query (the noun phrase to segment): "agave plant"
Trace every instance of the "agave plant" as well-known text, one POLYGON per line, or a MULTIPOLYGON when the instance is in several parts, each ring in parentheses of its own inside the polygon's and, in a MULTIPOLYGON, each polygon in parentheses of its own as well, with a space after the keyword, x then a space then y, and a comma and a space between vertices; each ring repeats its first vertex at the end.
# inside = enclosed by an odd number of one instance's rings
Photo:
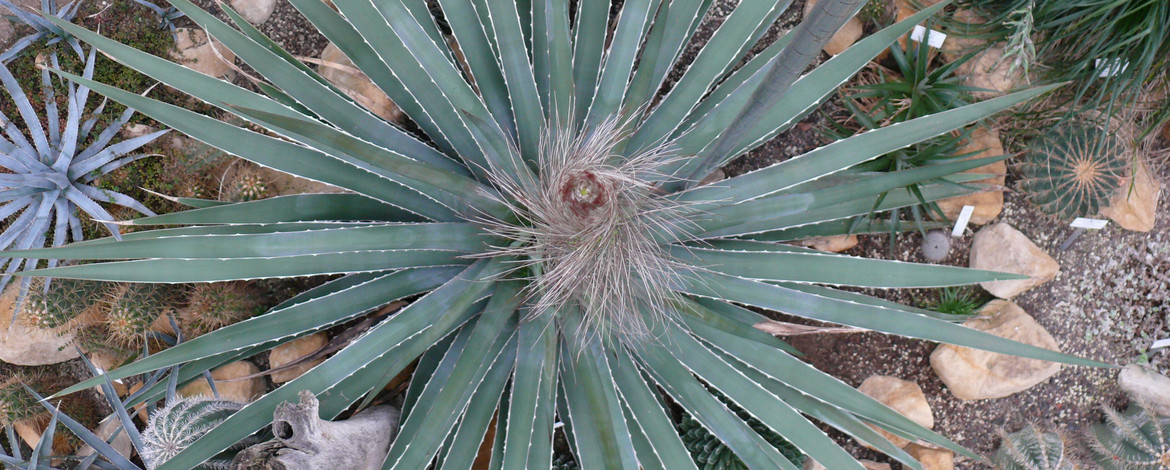
MULTIPOLYGON (((46 39, 46 44, 54 44, 64 40, 80 58, 84 61, 85 55, 79 41, 60 28, 48 21, 41 15, 27 11, 7 0, 0 0, 0 6, 10 12, 17 21, 34 29, 32 33, 18 39, 6 50, 0 54, 0 64, 7 64, 28 46, 42 39, 46 39)), ((51 15, 66 21, 71 21, 75 18, 81 2, 76 0, 62 7, 58 7, 56 0, 41 0, 41 10, 44 14, 51 15)))
MULTIPOLYGON (((670 91, 656 99, 712 1, 625 0, 611 22, 610 2, 441 0, 438 6, 467 62, 458 60, 424 2, 336 0, 339 14, 318 0, 290 0, 415 121, 424 139, 374 116, 224 6, 234 28, 185 0, 173 0, 174 5, 267 80, 259 94, 122 45, 62 20, 55 23, 119 61, 271 132, 260 133, 71 74, 58 72, 197 139, 255 163, 349 189, 352 193, 292 195, 231 204, 189 199, 196 209, 130 221, 135 225, 179 225, 54 249, 22 251, 19 256, 107 261, 30 271, 27 275, 143 282, 207 282, 330 274, 342 275, 250 319, 225 327, 62 391, 70 394, 106 380, 173 367, 189 381, 205 370, 362 316, 400 298, 412 303, 385 317, 325 362, 244 407, 158 468, 184 470, 205 461, 269 423, 275 407, 305 389, 317 395, 326 420, 368 403, 402 370, 419 358, 406 393, 401 430, 385 458, 384 468, 468 468, 495 415, 494 460, 499 468, 546 468, 551 464, 554 422, 561 421, 581 468, 696 468, 670 420, 667 406, 681 406, 751 468, 796 468, 707 389, 713 388, 815 460, 834 470, 863 468, 810 420, 816 419, 872 445, 916 469, 915 459, 880 436, 868 423, 971 456, 969 451, 799 360, 791 345, 752 327, 765 317, 738 304, 891 333, 1047 360, 1102 365, 967 329, 933 313, 823 286, 928 287, 1013 278, 1010 274, 844 257, 771 242, 847 232, 848 218, 868 212, 877 193, 988 164, 985 158, 881 174, 837 172, 915 142, 967 125, 1050 89, 1030 90, 861 134, 765 169, 706 186, 696 184, 704 174, 785 130, 891 43, 946 4, 942 3, 863 40, 803 77, 799 76, 830 35, 860 7, 860 0, 822 1, 802 25, 737 69, 737 65, 790 2, 745 1, 729 15, 670 91)), ((966 193, 960 178, 922 187, 931 200, 966 193)), ((912 196, 890 195, 883 210, 916 203, 912 196)))
MULTIPOLYGON (((0 218, 16 216, 0 235, 0 248, 26 249, 44 247, 52 232, 51 246, 63 246, 68 240, 79 241, 83 239, 82 222, 77 213, 78 209, 104 224, 115 237, 120 235, 113 216, 98 202, 106 202, 126 207, 147 215, 154 213, 137 201, 121 193, 98 188, 94 183, 98 177, 148 155, 131 153, 168 131, 164 130, 111 144, 123 124, 129 120, 134 111, 129 108, 98 133, 97 129, 105 100, 90 114, 85 110, 90 88, 69 83, 66 99, 67 115, 63 121, 59 120, 58 108, 48 71, 42 71, 41 81, 45 95, 44 109, 47 122, 43 123, 16 79, 4 65, 0 63, 0 80, 17 107, 29 135, 25 136, 15 122, 0 114, 7 138, 0 138, 0 166, 8 171, 0 175, 0 218)), ((34 267, 35 261, 18 258, 0 258, 0 267, 6 267, 0 280, 0 289, 9 283, 12 274, 23 266, 34 267)), ((88 78, 93 76, 96 50, 90 49, 82 76, 88 78)), ((56 266, 57 260, 49 260, 48 266, 56 266)), ((49 62, 58 63, 54 52, 49 62)), ((27 279, 22 284, 22 290, 28 287, 27 279)))

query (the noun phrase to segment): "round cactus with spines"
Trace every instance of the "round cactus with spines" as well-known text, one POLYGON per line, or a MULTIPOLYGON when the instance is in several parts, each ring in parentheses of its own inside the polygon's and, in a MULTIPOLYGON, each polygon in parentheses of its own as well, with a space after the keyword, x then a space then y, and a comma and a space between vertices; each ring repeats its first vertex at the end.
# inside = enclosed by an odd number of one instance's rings
POLYGON ((30 377, 22 373, 16 373, 0 382, 0 426, 6 426, 42 415, 47 410, 39 404, 35 398, 24 389, 23 384, 30 382, 30 377))
POLYGON ((992 456, 992 461, 997 470, 1075 470, 1077 467, 1066 450, 1067 446, 1063 435, 1052 432, 1044 432, 1033 424, 1028 424, 1019 431, 1008 434, 1003 432, 1001 445, 992 456))
POLYGON ((168 294, 166 286, 154 284, 125 284, 115 288, 110 296, 109 305, 105 323, 110 335, 111 346, 128 347, 140 344, 152 324, 157 320, 167 307, 168 294))
POLYGON ((1161 470, 1170 469, 1170 417, 1157 415, 1146 406, 1139 403, 1131 403, 1126 411, 1122 412, 1106 407, 1103 410, 1106 416, 1105 422, 1094 426, 1088 433, 1089 447, 1097 464, 1106 470, 1161 470))
POLYGON ((69 279, 58 279, 51 283, 46 290, 43 286, 43 282, 34 282, 29 290, 27 299, 22 309, 22 318, 30 324, 43 328, 54 329, 69 326, 84 312, 99 301, 103 290, 102 283, 92 281, 69 279))
POLYGON ((264 178, 255 169, 244 169, 233 185, 227 199, 232 202, 241 202, 252 201, 262 199, 267 196, 268 186, 264 178))
POLYGON ((1023 173, 1022 189, 1028 194, 1028 198, 1044 212, 1066 218, 1092 216, 1108 205, 1110 199, 1119 186, 1127 168, 1127 149, 1124 143, 1105 129, 1091 123, 1071 121, 1057 126, 1031 144, 1025 154, 1025 160, 1021 168, 1023 173))
POLYGON ((180 312, 179 319, 185 333, 192 337, 204 334, 251 317, 260 312, 264 308, 257 291, 250 283, 235 281, 229 282, 202 284, 195 284, 187 290, 187 307, 180 312))
MULTIPOLYGON (((677 427, 684 444, 699 468, 705 470, 746 470, 750 468, 734 454, 729 448, 692 416, 687 414, 677 427)), ((720 398, 739 418, 743 420, 757 433, 780 452, 783 456, 798 467, 803 464, 805 457, 796 447, 741 408, 732 403, 720 394, 716 393, 716 397, 720 398)))
MULTIPOLYGON (((197 440, 245 405, 231 401, 210 399, 203 397, 176 398, 168 402, 166 406, 157 410, 150 416, 148 424, 142 435, 143 447, 140 452, 148 470, 154 470, 197 440)), ((227 469, 234 453, 252 442, 246 439, 224 453, 218 455, 194 468, 209 470, 227 469)))

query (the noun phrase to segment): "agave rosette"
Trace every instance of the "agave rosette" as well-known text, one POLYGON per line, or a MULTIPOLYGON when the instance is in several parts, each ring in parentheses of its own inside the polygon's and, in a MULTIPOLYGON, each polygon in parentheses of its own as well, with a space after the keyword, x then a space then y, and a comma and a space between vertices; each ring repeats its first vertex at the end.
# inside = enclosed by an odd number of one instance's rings
MULTIPOLYGON (((260 95, 133 49, 61 21, 61 27, 125 64, 272 132, 264 134, 60 72, 201 141, 264 166, 349 189, 352 193, 291 195, 235 204, 186 199, 197 209, 134 220, 132 224, 178 226, 22 255, 106 261, 37 271, 33 275, 142 282, 205 282, 329 274, 341 276, 253 317, 107 373, 116 378, 177 366, 178 381, 194 380, 204 371, 363 315, 398 299, 415 298, 320 365, 244 407, 160 468, 190 468, 267 425, 277 404, 294 400, 301 389, 317 394, 324 419, 369 402, 390 380, 418 358, 405 399, 402 426, 383 468, 469 468, 488 427, 495 425, 493 468, 542 468, 551 465, 554 422, 562 421, 571 448, 582 468, 696 468, 673 427, 667 402, 683 407, 753 469, 795 467, 707 390, 711 386, 829 469, 863 468, 810 420, 827 423, 918 469, 913 459, 866 424, 972 456, 968 451, 798 359, 795 349, 752 326, 766 318, 743 305, 895 334, 1062 362, 1101 365, 968 329, 939 314, 825 286, 932 287, 1013 278, 1001 273, 839 256, 774 242, 847 232, 850 218, 871 211, 875 195, 916 182, 930 200, 970 192, 954 174, 994 159, 942 164, 893 173, 836 174, 841 170, 915 142, 958 128, 1049 90, 1029 90, 859 135, 764 169, 702 187, 701 176, 791 126, 885 47, 943 6, 933 7, 860 42, 802 77, 798 76, 832 31, 861 6, 859 0, 823 1, 806 23, 736 68, 790 1, 745 1, 730 14, 670 91, 655 99, 712 2, 708 0, 626 0, 612 22, 609 2, 439 0, 454 40, 449 42, 422 1, 335 0, 339 13, 317 0, 290 1, 411 117, 426 138, 422 140, 361 107, 224 6, 234 28, 185 0, 171 2, 265 79, 260 95), (456 60, 455 41, 468 61, 456 60)), ((916 195, 892 193, 882 201, 883 210, 917 204, 916 195)), ((165 390, 157 385, 139 400, 157 399, 165 390)), ((99 383, 95 378, 64 391, 70 393, 99 383)))

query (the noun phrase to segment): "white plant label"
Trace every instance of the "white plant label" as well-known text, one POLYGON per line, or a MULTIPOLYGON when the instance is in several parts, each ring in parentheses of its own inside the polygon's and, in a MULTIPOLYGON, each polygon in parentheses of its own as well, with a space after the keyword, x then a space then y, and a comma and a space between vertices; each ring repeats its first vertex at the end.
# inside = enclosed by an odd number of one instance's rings
POLYGON ((963 234, 969 222, 975 208, 973 205, 964 205, 957 219, 951 235, 953 237, 961 237, 963 234))
POLYGON ((1107 77, 1116 75, 1123 72, 1128 68, 1129 62, 1121 58, 1115 58, 1103 59, 1099 58, 1095 60, 1095 67, 1100 70, 1098 77, 1107 77))
POLYGON ((927 43, 929 47, 937 48, 941 48, 947 36, 946 34, 938 31, 928 29, 920 25, 916 25, 910 35, 910 39, 918 42, 922 42, 923 37, 926 36, 929 30, 928 42, 927 43))
POLYGON ((1156 341, 1152 344, 1150 348, 1151 350, 1155 349, 1159 349, 1163 348, 1170 347, 1170 338, 1161 339, 1156 341))
POLYGON ((1093 230, 1099 230, 1107 226, 1108 220, 1099 219, 1083 218, 1077 217, 1070 225, 1070 227, 1093 230))

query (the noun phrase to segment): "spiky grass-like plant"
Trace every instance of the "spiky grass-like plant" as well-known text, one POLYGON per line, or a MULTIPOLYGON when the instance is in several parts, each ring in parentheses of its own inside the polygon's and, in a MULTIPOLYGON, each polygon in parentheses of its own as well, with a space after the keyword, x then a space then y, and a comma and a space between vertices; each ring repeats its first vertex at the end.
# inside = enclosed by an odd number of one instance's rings
MULTIPOLYGON (((995 159, 954 162, 888 173, 840 172, 891 151, 970 124, 1048 90, 1036 88, 854 136, 774 166, 702 187, 702 176, 785 130, 900 36, 944 6, 944 2, 863 40, 802 77, 802 73, 835 30, 861 6, 861 0, 822 0, 799 28, 744 63, 744 57, 790 3, 774 0, 740 2, 677 81, 665 83, 712 3, 704 0, 627 0, 611 10, 610 2, 440 0, 434 13, 421 1, 335 0, 340 14, 317 0, 290 0, 417 124, 424 140, 374 116, 224 6, 233 27, 185 0, 172 3, 265 79, 261 95, 140 52, 61 21, 61 26, 119 61, 265 129, 262 133, 61 72, 199 140, 258 164, 348 189, 350 193, 285 196, 234 204, 187 200, 201 208, 129 222, 180 227, 128 233, 122 239, 21 254, 107 261, 32 272, 36 275, 145 282, 209 282, 331 274, 342 275, 258 315, 110 371, 114 379, 191 362, 205 368, 240 360, 299 337, 348 322, 401 298, 414 300, 396 313, 367 317, 372 326, 323 363, 241 409, 159 468, 168 470, 195 467, 269 423, 275 407, 306 390, 318 396, 322 418, 331 419, 369 402, 403 369, 418 360, 405 397, 401 427, 382 468, 468 468, 495 416, 493 459, 506 469, 550 467, 554 424, 561 420, 582 468, 697 468, 670 421, 669 406, 681 406, 751 468, 796 468, 758 433, 711 394, 706 383, 827 468, 860 470, 862 466, 807 418, 820 420, 917 468, 913 458, 880 436, 869 423, 971 456, 970 452, 798 359, 790 345, 751 326, 765 318, 740 304, 869 329, 1047 360, 1102 365, 972 330, 925 311, 823 286, 932 287, 1014 278, 1006 274, 838 256, 768 242, 848 232, 848 218, 869 212, 878 193, 944 177, 948 181, 921 187, 927 201, 967 193, 956 173, 995 159), (457 60, 434 15, 439 11, 467 61, 457 60)), ((912 205, 916 197, 891 193, 878 210, 912 205)), ((95 385, 99 379, 83 382, 64 394, 95 385)))
MULTIPOLYGON (((149 423, 142 434, 143 447, 140 451, 147 470, 154 470, 189 446, 243 407, 241 403, 200 397, 172 399, 162 408, 150 415, 149 423)), ((219 470, 229 468, 231 456, 220 455, 203 463, 195 468, 205 470, 219 470)))
MULTIPOLYGON (((0 63, 0 79, 9 97, 14 101, 24 123, 23 129, 6 116, 0 115, 0 126, 4 127, 6 138, 0 136, 0 167, 6 170, 0 177, 0 220, 15 216, 0 234, 0 248, 11 249, 41 248, 51 241, 51 246, 62 246, 69 240, 82 241, 82 222, 77 213, 78 209, 101 223, 116 237, 120 236, 113 217, 98 202, 109 203, 129 208, 146 215, 154 214, 139 202, 123 194, 98 188, 94 183, 97 178, 120 167, 150 155, 136 155, 132 153, 167 131, 160 131, 112 144, 122 125, 130 119, 134 110, 128 109, 98 133, 97 129, 105 102, 87 111, 90 88, 69 83, 66 99, 67 115, 61 120, 48 71, 42 71, 41 83, 45 92, 45 124, 16 80, 4 65, 0 63)), ((23 267, 35 268, 35 260, 0 257, 0 266, 5 268, 0 277, 0 290, 10 281, 12 274, 23 267)), ((94 72, 96 49, 90 50, 82 76, 91 78, 94 72)), ((58 63, 56 53, 51 53, 47 62, 52 65, 58 63)), ((56 266, 58 260, 48 260, 48 267, 56 266)), ((29 287, 27 278, 21 285, 22 291, 29 287)), ((51 21, 37 17, 51 26, 51 21)), ((50 15, 55 22, 61 19, 50 15)))
POLYGON ((1108 407, 1102 408, 1106 416, 1105 422, 1093 426, 1087 436, 1094 459, 1105 470, 1162 470, 1170 468, 1170 417, 1157 415, 1147 407, 1139 403, 1131 403, 1125 411, 1121 412, 1108 407))
POLYGON ((1031 201, 1045 212, 1067 218, 1093 215, 1106 206, 1125 174, 1128 163, 1126 146, 1121 140, 1100 126, 1091 123, 1067 120, 1058 125, 1029 145, 1022 168, 1023 175, 1021 186, 1031 201))
POLYGON ((1034 425, 1029 423, 1018 431, 1010 434, 1001 431, 1002 439, 1000 446, 991 457, 996 469, 1001 470, 1077 470, 1076 466, 1066 451, 1066 442, 1064 437, 1058 433, 1044 432, 1034 425))
POLYGON ((972 315, 981 307, 986 303, 986 299, 976 292, 971 289, 951 287, 940 289, 937 299, 929 308, 934 311, 946 314, 955 315, 972 315))

